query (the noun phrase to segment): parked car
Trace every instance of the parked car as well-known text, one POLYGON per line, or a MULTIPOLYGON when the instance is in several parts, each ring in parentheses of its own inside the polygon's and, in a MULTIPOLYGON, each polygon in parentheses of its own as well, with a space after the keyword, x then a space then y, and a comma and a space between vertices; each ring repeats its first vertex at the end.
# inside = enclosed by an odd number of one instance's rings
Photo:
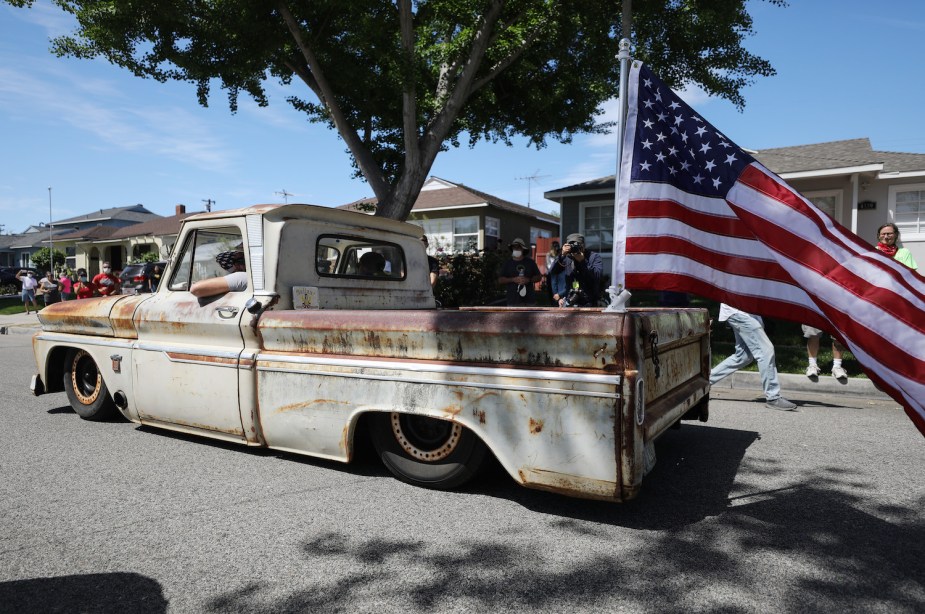
POLYGON ((155 266, 160 266, 162 271, 166 268, 166 261, 160 261, 152 263, 139 263, 126 265, 120 275, 120 280, 122 288, 122 293, 129 295, 150 292, 147 281, 151 276, 155 266))
POLYGON ((3 288, 12 285, 16 287, 16 292, 20 292, 23 284, 16 278, 16 274, 20 271, 32 271, 37 278, 42 276, 37 269, 29 267, 0 267, 0 288, 3 288))

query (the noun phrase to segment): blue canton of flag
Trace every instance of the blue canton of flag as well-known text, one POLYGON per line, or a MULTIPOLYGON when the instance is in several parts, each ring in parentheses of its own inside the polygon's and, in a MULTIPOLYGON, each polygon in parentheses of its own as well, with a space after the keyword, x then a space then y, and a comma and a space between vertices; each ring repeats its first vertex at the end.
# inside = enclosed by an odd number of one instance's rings
POLYGON ((667 182, 689 193, 712 197, 722 197, 731 188, 744 168, 752 162, 753 158, 733 144, 708 122, 699 116, 679 98, 646 67, 642 66, 640 70, 639 112, 632 162, 631 181, 667 182))

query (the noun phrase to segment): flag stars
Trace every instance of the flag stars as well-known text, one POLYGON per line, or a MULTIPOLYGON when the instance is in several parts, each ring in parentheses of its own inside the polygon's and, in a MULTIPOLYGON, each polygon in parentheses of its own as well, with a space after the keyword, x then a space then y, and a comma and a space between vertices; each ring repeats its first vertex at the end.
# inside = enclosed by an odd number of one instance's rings
POLYGON ((646 171, 650 170, 651 164, 646 161, 642 161, 639 165, 641 171, 646 171))
POLYGON ((663 113, 665 112, 661 112, 656 116, 659 121, 660 122, 664 122, 667 118, 667 114, 663 113))
POLYGON ((666 139, 667 138, 665 134, 660 132, 656 136, 658 141, 660 142, 666 139))
POLYGON ((698 173, 699 174, 693 177, 693 182, 698 185, 702 183, 704 179, 702 175, 698 173))
POLYGON ((653 127, 654 123, 654 122, 648 119, 647 119, 643 121, 645 128, 650 129, 653 127))
POLYGON ((681 105, 676 101, 672 101, 672 102, 668 107, 673 110, 677 110, 681 105))
POLYGON ((654 102, 651 100, 646 100, 644 103, 645 107, 648 109, 652 109, 654 106, 654 102))
POLYGON ((737 159, 735 155, 733 154, 729 154, 726 158, 725 163, 731 166, 737 159))
POLYGON ((653 144, 652 142, 647 139, 641 143, 644 149, 651 149, 653 144))
POLYGON ((678 170, 674 167, 673 166, 668 168, 669 173, 673 176, 674 176, 677 174, 678 170))
POLYGON ((656 156, 657 161, 662 162, 664 161, 666 157, 663 153, 659 152, 656 156))
MULTIPOLYGON (((707 131, 705 127, 701 126, 696 130, 696 136, 701 136, 707 131)), ((694 119, 698 119, 700 118, 696 118, 694 119)))
POLYGON ((652 83, 651 79, 647 78, 646 77, 643 81, 644 84, 647 89, 651 89, 652 85, 652 83))
POLYGON ((677 153, 678 151, 676 147, 672 146, 671 146, 668 151, 669 154, 673 156, 677 157, 677 153))
POLYGON ((711 171, 716 166, 713 160, 710 160, 706 162, 705 166, 706 170, 711 171))
POLYGON ((700 152, 706 154, 711 148, 709 142, 704 142, 702 146, 700 148, 700 152))
POLYGON ((721 184, 721 181, 718 177, 713 179, 712 178, 713 187, 718 189, 721 184))
POLYGON ((684 119, 682 115, 677 115, 675 116, 674 117, 674 125, 676 126, 683 123, 684 119))

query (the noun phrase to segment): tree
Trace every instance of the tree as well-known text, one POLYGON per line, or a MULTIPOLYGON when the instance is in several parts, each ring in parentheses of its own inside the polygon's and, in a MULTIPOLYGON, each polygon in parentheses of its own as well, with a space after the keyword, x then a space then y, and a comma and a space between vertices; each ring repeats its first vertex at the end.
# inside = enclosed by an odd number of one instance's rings
MULTIPOLYGON (((617 48, 621 22, 621 3, 608 0, 322 0, 52 0, 79 20, 76 33, 53 40, 55 54, 83 58, 103 57, 141 77, 195 83, 200 104, 207 106, 214 84, 225 90, 233 113, 243 92, 264 107, 269 103, 263 84, 273 78, 287 85, 300 80, 312 96, 295 91, 287 101, 311 119, 336 129, 353 158, 355 175, 364 177, 378 200, 377 215, 405 220, 439 152, 466 139, 470 146, 481 140, 511 144, 514 137, 523 136, 536 148, 544 147, 547 137, 569 143, 575 134, 599 132, 607 127, 596 122, 602 103, 616 95, 618 79, 617 48)), ((741 89, 755 77, 775 74, 768 62, 745 51, 741 42, 753 31, 745 0, 646 0, 633 6, 635 56, 649 64, 673 87, 693 83, 742 107, 741 89)), ((33 0, 5 0, 15 6, 30 6, 33 0)))
POLYGON ((65 265, 65 254, 58 250, 54 250, 53 257, 50 253, 51 249, 44 247, 29 255, 31 260, 36 269, 43 273, 52 269, 51 264, 52 256, 56 268, 65 265))

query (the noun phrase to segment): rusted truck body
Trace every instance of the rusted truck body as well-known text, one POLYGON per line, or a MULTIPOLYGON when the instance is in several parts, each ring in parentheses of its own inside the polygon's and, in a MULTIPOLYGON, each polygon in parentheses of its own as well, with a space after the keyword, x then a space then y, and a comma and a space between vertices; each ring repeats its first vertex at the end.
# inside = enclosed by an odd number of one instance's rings
POLYGON ((511 308, 437 309, 429 282, 426 256, 417 226, 345 211, 305 205, 264 206, 192 216, 185 221, 161 285, 154 294, 108 297, 59 303, 40 312, 42 328, 33 339, 37 370, 31 385, 34 394, 64 391, 78 415, 97 420, 116 410, 132 422, 348 463, 355 454, 358 427, 366 428, 385 465, 401 480, 423 486, 453 489, 475 476, 490 453, 518 484, 578 497, 620 501, 634 497, 654 459, 652 441, 683 418, 706 420, 710 371, 708 314, 702 309, 630 309, 624 313, 605 313, 599 309, 511 308), (201 300, 188 291, 191 283, 220 273, 213 260, 225 247, 245 253, 249 288, 201 300), (375 251, 386 264, 374 273, 362 270, 360 260, 375 251))

